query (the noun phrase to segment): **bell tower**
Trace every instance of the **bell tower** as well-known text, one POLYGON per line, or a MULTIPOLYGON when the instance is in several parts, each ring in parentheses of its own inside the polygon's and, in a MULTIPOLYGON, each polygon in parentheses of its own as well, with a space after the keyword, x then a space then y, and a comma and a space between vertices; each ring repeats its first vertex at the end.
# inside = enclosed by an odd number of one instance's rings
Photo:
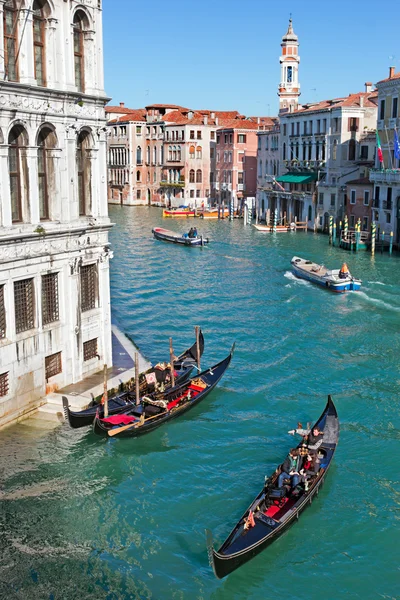
POLYGON ((282 55, 280 56, 281 76, 278 93, 280 100, 279 113, 294 112, 297 108, 299 103, 300 89, 300 85, 298 79, 298 74, 300 59, 298 52, 299 43, 298 42, 298 36, 293 32, 292 20, 290 17, 287 33, 283 36, 281 45, 282 49, 282 55))

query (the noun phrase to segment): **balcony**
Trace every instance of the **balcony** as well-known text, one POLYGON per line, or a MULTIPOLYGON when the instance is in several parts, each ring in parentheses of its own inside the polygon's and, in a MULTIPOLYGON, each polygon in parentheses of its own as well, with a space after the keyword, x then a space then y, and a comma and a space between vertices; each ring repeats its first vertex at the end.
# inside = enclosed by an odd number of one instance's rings
POLYGON ((388 210, 391 211, 393 208, 393 201, 391 200, 387 201, 387 200, 382 202, 382 207, 384 210, 388 210))
POLYGON ((177 187, 183 188, 185 185, 185 180, 183 179, 178 179, 180 180, 176 181, 161 180, 160 185, 162 187, 178 188, 177 187))
POLYGON ((371 169, 369 177, 371 182, 379 184, 400 184, 400 169, 371 169))

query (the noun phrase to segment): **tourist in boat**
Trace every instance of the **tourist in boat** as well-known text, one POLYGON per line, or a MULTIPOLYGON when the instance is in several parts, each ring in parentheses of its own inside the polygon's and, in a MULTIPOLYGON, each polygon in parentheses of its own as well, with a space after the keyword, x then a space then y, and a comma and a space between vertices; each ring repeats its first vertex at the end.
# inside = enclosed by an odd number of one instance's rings
POLYGON ((197 238, 198 236, 197 228, 195 226, 193 229, 193 238, 197 238))
POLYGON ((195 237, 194 233, 194 229, 192 228, 190 228, 188 235, 189 238, 193 238, 195 237))
POLYGON ((347 264, 345 263, 343 263, 341 268, 339 272, 339 278, 342 279, 347 279, 350 275, 347 264))
POLYGON ((283 484, 286 479, 290 479, 291 485, 292 488, 296 487, 300 480, 299 469, 300 457, 298 449, 294 448, 289 453, 282 465, 280 474, 278 480, 278 487, 282 488, 283 484))
POLYGON ((320 446, 322 444, 323 438, 324 433, 315 426, 312 430, 308 429, 304 429, 300 427, 296 429, 291 430, 287 433, 293 435, 296 433, 303 437, 308 450, 317 450, 320 446))

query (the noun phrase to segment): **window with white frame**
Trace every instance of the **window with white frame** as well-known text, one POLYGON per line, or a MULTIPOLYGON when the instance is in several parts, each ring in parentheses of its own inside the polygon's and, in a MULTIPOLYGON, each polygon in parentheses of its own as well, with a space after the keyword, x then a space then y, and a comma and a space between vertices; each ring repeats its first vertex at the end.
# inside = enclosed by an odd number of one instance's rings
POLYGON ((356 189, 355 191, 354 189, 350 191, 350 204, 356 204, 356 189))
POLYGON ((368 190, 364 190, 364 197, 363 202, 364 206, 369 206, 370 198, 370 191, 368 190))

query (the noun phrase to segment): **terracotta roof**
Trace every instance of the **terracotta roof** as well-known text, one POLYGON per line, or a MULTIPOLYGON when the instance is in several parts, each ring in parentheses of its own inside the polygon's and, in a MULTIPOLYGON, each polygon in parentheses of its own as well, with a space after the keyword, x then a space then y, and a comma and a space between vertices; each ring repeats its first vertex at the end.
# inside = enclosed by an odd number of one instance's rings
POLYGON ((133 109, 135 110, 130 110, 129 114, 124 115, 116 119, 114 119, 108 122, 110 124, 116 123, 137 121, 146 122, 146 113, 145 109, 133 109))
POLYGON ((245 120, 230 119, 223 123, 219 123, 219 130, 234 129, 234 130, 239 129, 258 130, 259 125, 253 121, 245 120))
POLYGON ((168 108, 173 109, 190 110, 186 108, 179 105, 169 104, 151 104, 153 105, 148 105, 145 107, 146 109, 157 108, 168 108))
POLYGON ((105 109, 106 113, 114 113, 127 114, 136 110, 137 109, 130 109, 125 107, 117 106, 106 106, 105 109))
POLYGON ((292 115, 300 113, 320 111, 340 107, 361 107, 360 98, 364 97, 364 107, 376 107, 377 93, 376 90, 372 92, 361 92, 353 94, 349 94, 349 96, 344 98, 338 98, 330 100, 325 100, 315 103, 311 103, 300 106, 298 110, 293 113, 287 113, 292 115))
POLYGON ((379 81, 377 84, 378 86, 378 84, 393 80, 398 79, 400 78, 400 73, 396 73, 398 74, 393 74, 393 76, 379 81))

